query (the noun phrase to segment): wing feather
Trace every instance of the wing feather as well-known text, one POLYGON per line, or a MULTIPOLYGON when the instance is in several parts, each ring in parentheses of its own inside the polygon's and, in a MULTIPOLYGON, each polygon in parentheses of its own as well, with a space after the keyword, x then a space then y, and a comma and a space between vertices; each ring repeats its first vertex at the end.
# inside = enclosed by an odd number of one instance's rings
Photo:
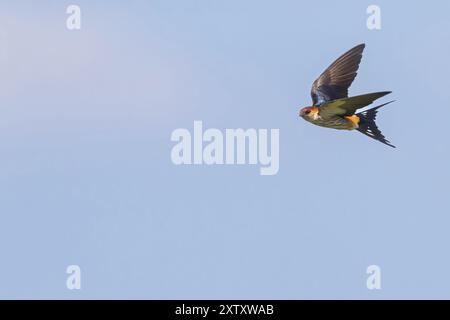
POLYGON ((390 93, 390 91, 386 91, 380 92, 366 94, 353 97, 339 99, 327 102, 323 104, 319 107, 319 115, 324 118, 336 116, 349 116, 355 114, 356 110, 368 106, 376 100, 390 93))
POLYGON ((319 105, 329 101, 342 98, 346 98, 348 95, 348 89, 352 83, 356 76, 365 46, 365 44, 361 44, 346 52, 331 64, 314 82, 311 91, 311 96, 313 101, 313 105, 319 105))

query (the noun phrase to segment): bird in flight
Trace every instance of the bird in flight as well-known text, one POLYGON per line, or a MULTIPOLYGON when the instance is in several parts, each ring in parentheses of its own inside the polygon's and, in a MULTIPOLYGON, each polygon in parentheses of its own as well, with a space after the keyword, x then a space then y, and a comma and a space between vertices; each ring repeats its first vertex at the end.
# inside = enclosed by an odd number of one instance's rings
POLYGON ((314 82, 311 90, 312 106, 302 108, 298 115, 305 120, 319 126, 343 130, 357 130, 362 133, 391 147, 396 148, 385 137, 378 128, 375 122, 378 109, 392 102, 388 102, 362 112, 356 113, 357 110, 365 107, 371 104, 376 100, 392 92, 389 91, 378 92, 360 95, 352 97, 348 97, 348 90, 356 76, 361 59, 365 44, 360 44, 347 52, 334 61, 314 82))

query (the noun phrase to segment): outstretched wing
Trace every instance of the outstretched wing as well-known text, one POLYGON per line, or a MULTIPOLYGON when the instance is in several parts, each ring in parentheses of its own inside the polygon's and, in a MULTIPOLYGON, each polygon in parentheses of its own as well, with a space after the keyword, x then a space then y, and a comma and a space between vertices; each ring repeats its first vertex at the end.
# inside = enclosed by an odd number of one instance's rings
POLYGON ((365 44, 360 44, 344 54, 331 64, 314 82, 311 91, 311 96, 313 101, 313 105, 320 105, 328 101, 348 97, 348 89, 356 76, 361 59, 365 44))
POLYGON ((336 116, 349 116, 355 114, 356 110, 367 106, 374 102, 376 100, 392 92, 386 91, 384 92, 379 92, 366 94, 353 97, 339 99, 327 102, 323 104, 319 108, 319 115, 326 118, 336 116))

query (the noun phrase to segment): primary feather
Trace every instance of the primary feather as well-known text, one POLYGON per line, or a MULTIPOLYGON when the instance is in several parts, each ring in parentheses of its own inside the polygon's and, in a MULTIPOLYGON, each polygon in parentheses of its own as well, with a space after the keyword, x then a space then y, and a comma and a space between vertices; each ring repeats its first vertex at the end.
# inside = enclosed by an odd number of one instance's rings
POLYGON ((361 44, 346 52, 332 63, 314 82, 312 86, 311 93, 313 104, 317 106, 329 101, 348 97, 348 89, 355 78, 362 58, 362 54, 366 44, 361 44))

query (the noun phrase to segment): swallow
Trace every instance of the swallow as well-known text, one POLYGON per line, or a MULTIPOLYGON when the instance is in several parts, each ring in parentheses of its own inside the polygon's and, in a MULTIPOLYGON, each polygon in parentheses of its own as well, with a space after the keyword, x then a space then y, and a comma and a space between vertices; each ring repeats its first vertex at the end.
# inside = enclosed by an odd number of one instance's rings
POLYGON ((391 147, 396 148, 385 137, 381 132, 375 122, 378 110, 384 106, 395 101, 388 102, 362 112, 356 113, 357 110, 368 106, 378 99, 386 95, 391 93, 391 91, 378 92, 348 97, 348 90, 356 76, 365 46, 365 44, 361 44, 346 52, 331 64, 314 82, 311 90, 312 106, 302 108, 299 113, 299 116, 311 123, 319 126, 341 130, 357 130, 362 133, 391 147))

